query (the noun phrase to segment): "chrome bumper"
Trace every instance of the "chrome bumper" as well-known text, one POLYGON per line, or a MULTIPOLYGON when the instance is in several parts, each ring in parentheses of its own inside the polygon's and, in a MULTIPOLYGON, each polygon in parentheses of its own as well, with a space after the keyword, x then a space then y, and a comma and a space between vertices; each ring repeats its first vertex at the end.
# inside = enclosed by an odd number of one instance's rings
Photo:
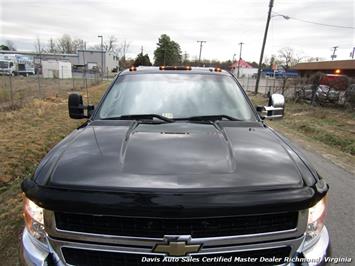
MULTIPOLYGON (((25 229, 22 235, 21 248, 21 261, 23 265, 48 265, 50 259, 50 264, 53 265, 63 266, 66 264, 60 260, 58 254, 54 251, 49 243, 46 246, 33 239, 26 229, 25 229)), ((329 255, 328 250, 330 245, 330 241, 328 232, 325 226, 324 227, 317 242, 306 250, 298 250, 299 258, 307 261, 309 266, 322 265, 325 257, 329 255)), ((293 265, 291 262, 289 265, 293 265)))

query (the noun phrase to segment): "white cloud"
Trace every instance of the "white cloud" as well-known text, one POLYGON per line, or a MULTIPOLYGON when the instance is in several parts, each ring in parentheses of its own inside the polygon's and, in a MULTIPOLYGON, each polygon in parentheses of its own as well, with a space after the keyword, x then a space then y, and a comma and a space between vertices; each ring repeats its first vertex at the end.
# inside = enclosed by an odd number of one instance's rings
MULTIPOLYGON (((191 57, 197 56, 199 51, 197 40, 206 40, 202 57, 210 59, 231 59, 234 53, 238 53, 239 48, 238 43, 244 41, 243 58, 253 61, 258 61, 268 8, 268 0, 251 0, 247 1, 235 0, 204 1, 200 0, 191 0, 169 1, 163 0, 139 1, 135 0, 127 1, 120 0, 106 1, 79 1, 59 0, 55 1, 33 0, 0 0, 0 42, 10 38, 16 45, 18 49, 33 50, 33 42, 38 35, 44 43, 51 37, 56 38, 65 33, 75 37, 84 39, 89 44, 99 43, 98 34, 109 35, 116 35, 120 41, 127 40, 130 44, 129 55, 133 56, 140 52, 141 44, 152 57, 158 38, 162 33, 166 33, 181 45, 182 51, 186 51, 191 57)), ((285 20, 280 17, 274 17, 271 21, 266 49, 266 55, 276 54, 280 48, 288 46, 308 56, 329 58, 332 46, 339 45, 338 58, 349 58, 349 52, 355 44, 355 35, 354 30, 325 27, 309 24, 294 20, 285 20)), ((329 0, 275 0, 274 11, 297 18, 331 24, 354 26, 354 2, 350 0, 333 1, 329 0)))

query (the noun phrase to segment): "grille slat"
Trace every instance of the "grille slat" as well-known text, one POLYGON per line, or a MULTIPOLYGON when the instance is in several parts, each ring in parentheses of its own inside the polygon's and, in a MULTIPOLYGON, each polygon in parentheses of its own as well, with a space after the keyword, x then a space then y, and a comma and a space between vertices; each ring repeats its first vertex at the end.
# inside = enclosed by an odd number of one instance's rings
POLYGON ((256 215, 227 217, 182 218, 143 218, 110 216, 99 216, 93 215, 56 212, 55 214, 56 226, 58 229, 78 232, 100 234, 124 236, 143 237, 160 238, 166 235, 190 235, 194 238, 205 237, 215 237, 263 233, 281 231, 297 228, 298 212, 256 215))
POLYGON ((291 249, 287 247, 258 250, 217 254, 209 255, 201 255, 191 256, 194 258, 198 258, 199 261, 191 262, 175 262, 163 263, 163 256, 145 255, 100 251, 86 250, 82 249, 66 248, 66 247, 61 250, 67 263, 79 266, 106 266, 121 265, 126 266, 149 265, 167 265, 171 266, 180 265, 188 266, 193 265, 193 266, 206 265, 206 262, 202 262, 202 257, 221 257, 228 258, 232 256, 232 261, 237 257, 241 259, 256 258, 255 263, 249 262, 245 263, 241 262, 223 262, 217 263, 218 262, 209 263, 207 264, 223 266, 228 265, 274 265, 274 262, 261 262, 259 258, 279 258, 283 261, 285 257, 289 257, 291 249), (142 256, 149 258, 159 258, 161 262, 157 263, 142 262, 142 256))

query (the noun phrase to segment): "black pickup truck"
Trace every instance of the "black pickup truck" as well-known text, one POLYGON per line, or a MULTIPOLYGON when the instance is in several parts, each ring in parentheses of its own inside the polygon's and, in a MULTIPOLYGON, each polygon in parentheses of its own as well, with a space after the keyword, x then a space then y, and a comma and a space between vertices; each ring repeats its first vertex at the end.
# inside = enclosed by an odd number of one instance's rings
POLYGON ((21 262, 26 265, 203 265, 316 265, 321 264, 329 249, 329 236, 324 224, 328 186, 304 157, 290 142, 265 124, 263 120, 282 118, 285 101, 282 95, 271 95, 268 106, 255 108, 235 77, 230 73, 217 68, 163 67, 133 67, 118 74, 97 106, 84 106, 81 95, 71 94, 68 101, 70 118, 88 120, 53 148, 41 162, 33 176, 23 182, 25 227, 21 243, 21 262))

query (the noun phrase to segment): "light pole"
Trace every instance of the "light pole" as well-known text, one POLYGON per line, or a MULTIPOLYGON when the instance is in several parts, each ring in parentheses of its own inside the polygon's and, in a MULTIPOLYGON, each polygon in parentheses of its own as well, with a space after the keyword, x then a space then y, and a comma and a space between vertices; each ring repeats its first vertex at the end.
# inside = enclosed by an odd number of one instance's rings
POLYGON ((240 64, 242 52, 242 47, 244 43, 242 42, 239 43, 240 47, 240 51, 239 56, 238 64, 237 68, 238 66, 237 73, 237 78, 239 78, 240 70, 240 64))
POLYGON ((200 43, 199 59, 199 64, 201 61, 201 56, 203 44, 204 43, 208 42, 206 41, 198 41, 196 42, 200 43))
POLYGON ((101 65, 102 72, 101 74, 103 80, 104 73, 103 75, 104 71, 104 63, 103 48, 103 37, 102 35, 98 35, 98 38, 101 38, 101 65))

